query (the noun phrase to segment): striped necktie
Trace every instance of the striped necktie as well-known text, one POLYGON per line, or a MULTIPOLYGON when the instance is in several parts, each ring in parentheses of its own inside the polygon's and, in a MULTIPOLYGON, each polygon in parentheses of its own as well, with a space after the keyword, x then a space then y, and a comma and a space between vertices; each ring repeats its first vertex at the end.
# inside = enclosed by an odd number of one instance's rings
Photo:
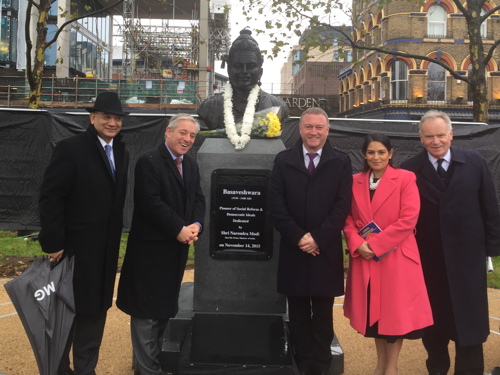
POLYGON ((180 175, 181 175, 182 178, 182 168, 181 166, 182 162, 182 158, 181 157, 177 157, 175 160, 176 165, 180 175))
POLYGON ((104 147, 108 161, 110 165, 114 181, 116 177, 116 172, 113 161, 112 162, 111 153, 112 149, 110 145, 108 144, 107 143, 104 147))

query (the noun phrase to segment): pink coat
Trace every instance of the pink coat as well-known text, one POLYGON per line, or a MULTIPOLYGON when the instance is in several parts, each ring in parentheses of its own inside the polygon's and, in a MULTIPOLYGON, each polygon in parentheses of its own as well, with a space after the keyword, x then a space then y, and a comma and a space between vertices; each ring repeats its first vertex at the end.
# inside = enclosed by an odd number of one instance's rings
POLYGON ((367 302, 367 290, 370 283, 370 326, 378 321, 380 335, 401 335, 433 324, 432 314, 420 262, 420 257, 414 234, 420 207, 420 201, 415 176, 412 172, 388 166, 371 201, 369 194, 369 173, 355 174, 353 182, 353 198, 350 213, 346 221, 344 230, 350 255, 344 306, 344 315, 350 319, 351 327, 365 335, 368 309, 367 302), (373 236, 367 241, 377 257, 395 248, 394 250, 378 262, 372 259, 366 260, 359 255, 356 250, 365 240, 358 234, 359 230, 373 220, 383 231, 373 236))

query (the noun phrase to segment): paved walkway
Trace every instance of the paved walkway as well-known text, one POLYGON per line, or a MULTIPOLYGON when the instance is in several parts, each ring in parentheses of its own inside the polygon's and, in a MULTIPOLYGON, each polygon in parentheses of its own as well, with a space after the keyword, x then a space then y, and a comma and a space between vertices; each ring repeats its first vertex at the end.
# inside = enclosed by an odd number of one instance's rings
MULTIPOLYGON (((19 318, 3 286, 9 279, 0 279, 0 375, 34 375, 38 373, 34 356, 19 318)), ((131 366, 131 348, 129 332, 129 317, 113 306, 109 312, 97 373, 101 375, 134 375, 131 366)), ((337 335, 345 354, 345 375, 370 375, 376 358, 373 340, 364 338, 350 327, 348 320, 344 317, 342 308, 343 298, 336 298, 334 312, 334 322, 337 335)), ((490 322, 491 334, 485 346, 485 364, 487 372, 491 371, 494 366, 500 366, 500 290, 489 289, 488 293, 490 304, 490 322)), ((412 341, 407 340, 403 345, 399 365, 401 375, 426 375, 425 364, 425 352, 420 340, 412 341)), ((192 281, 193 271, 186 271, 185 281, 192 281)))

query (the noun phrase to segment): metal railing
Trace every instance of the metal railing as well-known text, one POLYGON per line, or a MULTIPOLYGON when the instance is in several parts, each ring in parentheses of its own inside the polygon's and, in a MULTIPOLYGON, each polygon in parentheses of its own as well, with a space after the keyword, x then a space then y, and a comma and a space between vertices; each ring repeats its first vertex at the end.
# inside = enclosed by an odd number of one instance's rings
MULTIPOLYGON (((131 81, 122 79, 101 79, 76 77, 72 78, 58 78, 54 77, 43 77, 41 95, 41 104, 46 107, 63 104, 78 106, 79 103, 93 102, 99 93, 105 91, 116 91, 123 103, 134 104, 146 104, 150 107, 174 104, 198 105, 205 99, 208 85, 206 81, 159 79, 139 79, 131 81)), ((29 95, 29 86, 25 77, 0 77, 0 100, 6 106, 26 106, 29 95)))
MULTIPOLYGON (((445 100, 439 101, 416 98, 411 98, 407 100, 378 100, 371 102, 359 104, 355 107, 339 113, 339 117, 351 115, 375 109, 383 107, 411 107, 416 108, 420 107, 431 108, 471 108, 473 104, 471 101, 468 101, 461 98, 457 98, 450 100, 445 100)), ((500 109, 500 102, 499 98, 494 100, 489 100, 488 103, 490 109, 500 109)))

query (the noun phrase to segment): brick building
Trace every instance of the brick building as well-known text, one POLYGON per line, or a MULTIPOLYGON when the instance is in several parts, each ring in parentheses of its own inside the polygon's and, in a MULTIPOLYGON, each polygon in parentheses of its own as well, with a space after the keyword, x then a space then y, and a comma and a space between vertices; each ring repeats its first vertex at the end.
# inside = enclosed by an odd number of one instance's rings
MULTIPOLYGON (((428 61, 382 54, 374 51, 358 50, 356 58, 362 63, 344 69, 339 75, 340 83, 340 116, 378 118, 407 119, 418 119, 429 108, 441 109, 449 113, 454 121, 472 120, 472 100, 468 84, 451 76, 449 72, 439 65, 428 61)), ((467 76, 470 67, 469 50, 469 39, 465 17, 450 0, 430 0, 423 4, 401 0, 395 0, 381 8, 375 3, 368 5, 361 1, 354 3, 354 10, 359 21, 354 25, 352 34, 357 42, 392 50, 427 56, 443 61, 460 75, 467 76)), ((490 106, 490 122, 500 122, 500 73, 498 68, 500 57, 500 50, 496 49, 486 68, 487 96, 490 106)), ((496 12, 482 24, 481 31, 486 53, 500 36, 500 16, 496 12)), ((495 6, 492 2, 485 2, 483 12, 487 12, 495 6)))
MULTIPOLYGON (((318 43, 327 42, 332 46, 323 51, 318 47, 311 48, 307 53, 304 50, 304 41, 311 33, 310 29, 304 33, 298 45, 291 51, 281 69, 281 81, 282 83, 281 94, 304 95, 308 96, 323 95, 338 95, 339 91, 339 82, 337 78, 341 70, 349 65, 352 60, 350 48, 344 46, 341 40, 342 35, 334 30, 317 30, 313 31, 315 34, 314 38, 318 39, 318 43)), ((351 31, 351 27, 347 27, 347 33, 351 31)))

